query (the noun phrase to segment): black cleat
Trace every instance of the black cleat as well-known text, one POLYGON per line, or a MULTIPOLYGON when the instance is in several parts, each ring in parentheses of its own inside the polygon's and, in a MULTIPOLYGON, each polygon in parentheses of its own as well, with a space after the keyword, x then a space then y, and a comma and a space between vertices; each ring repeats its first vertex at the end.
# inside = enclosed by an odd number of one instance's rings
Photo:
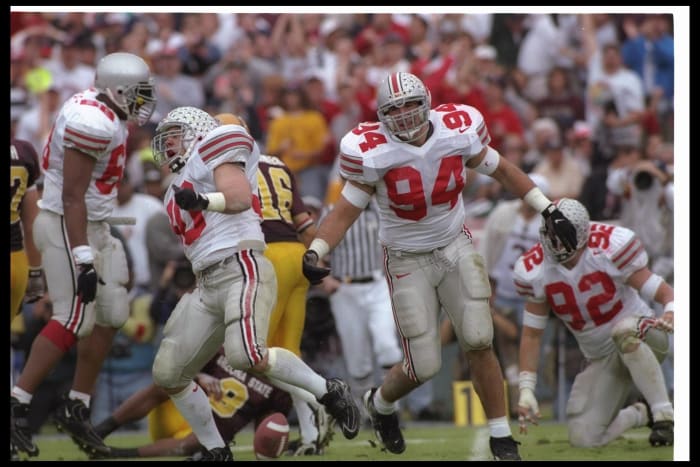
POLYGON ((28 417, 29 409, 29 404, 20 403, 17 398, 11 396, 10 410, 11 414, 11 457, 18 456, 19 451, 24 452, 31 457, 39 455, 39 450, 32 440, 32 434, 29 425, 28 417))
POLYGON ((70 435, 79 448, 91 458, 102 458, 110 455, 110 450, 104 443, 103 439, 95 432, 90 421, 90 412, 88 408, 82 401, 70 399, 67 394, 62 397, 62 402, 55 411, 53 418, 58 429, 70 435))
POLYGON ((652 447, 665 446, 672 446, 674 443, 674 422, 670 420, 663 420, 652 423, 651 432, 649 436, 649 441, 652 447))
POLYGON ((185 460, 192 461, 213 461, 217 462, 228 461, 233 461, 234 459, 231 451, 229 447, 225 446, 226 447, 218 447, 211 450, 201 449, 203 450, 198 451, 192 456, 185 460))
POLYGON ((356 437, 359 431, 360 412, 350 392, 348 385, 338 378, 332 378, 327 380, 326 385, 328 392, 319 399, 319 402, 324 405, 327 411, 340 427, 346 439, 351 439, 356 437))
POLYGON ((399 426, 399 420, 396 412, 386 415, 378 413, 374 405, 373 398, 377 388, 372 388, 364 394, 363 401, 373 427, 376 437, 386 450, 395 454, 401 454, 405 449, 405 442, 399 426))
POLYGON ((489 441, 490 448, 495 460, 503 460, 518 461, 522 460, 518 452, 518 446, 520 443, 514 440, 511 435, 507 437, 499 437, 497 438, 491 437, 489 441))

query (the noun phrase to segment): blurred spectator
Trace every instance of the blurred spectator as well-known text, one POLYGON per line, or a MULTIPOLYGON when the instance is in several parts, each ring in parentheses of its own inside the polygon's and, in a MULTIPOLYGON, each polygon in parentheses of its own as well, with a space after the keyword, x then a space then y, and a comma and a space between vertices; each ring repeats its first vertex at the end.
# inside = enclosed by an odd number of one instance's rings
POLYGON ((355 36, 354 41, 355 49, 357 53, 364 56, 372 52, 373 48, 381 45, 382 40, 390 33, 397 34, 407 46, 409 42, 409 36, 408 29, 394 20, 392 14, 384 13, 375 13, 370 15, 370 23, 365 27, 355 36))
POLYGON ((493 22, 489 42, 497 51, 498 62, 505 67, 509 69, 513 68, 517 65, 517 61, 521 44, 527 33, 526 19, 528 15, 522 14, 509 14, 497 13, 493 15, 493 22))
POLYGON ((577 199, 579 195, 585 179, 577 163, 570 154, 566 153, 562 142, 560 138, 553 138, 546 143, 545 147, 544 158, 533 168, 532 173, 544 176, 547 180, 549 187, 549 191, 551 199, 568 198, 577 199))
POLYGON ((644 106, 644 97, 641 79, 633 72, 625 68, 621 58, 619 46, 615 44, 599 45, 591 24, 592 18, 585 14, 582 19, 584 28, 586 53, 589 57, 588 66, 588 80, 586 94, 586 119, 593 130, 593 139, 596 144, 593 164, 599 163, 606 164, 614 157, 614 144, 620 145, 622 138, 634 146, 641 143, 641 129, 640 122, 643 116, 644 106))
POLYGON ((187 75, 182 72, 182 62, 175 46, 165 43, 150 46, 156 90, 158 97, 156 109, 151 119, 152 122, 158 122, 173 109, 182 106, 192 106, 200 108, 205 105, 203 82, 198 79, 187 75))
POLYGON ((59 93, 59 102, 63 102, 79 91, 90 88, 94 83, 95 72, 94 63, 88 65, 81 62, 83 44, 82 46, 81 41, 90 41, 89 36, 82 36, 74 35, 68 37, 57 46, 59 50, 58 58, 49 60, 44 63, 45 68, 50 72, 53 78, 54 85, 57 89, 59 93))
POLYGON ((523 158, 523 168, 528 173, 536 165, 545 158, 545 147, 551 139, 560 139, 560 134, 559 129, 556 123, 552 118, 539 118, 534 121, 530 129, 529 140, 529 147, 523 158))
POLYGON ((221 59, 222 54, 218 47, 211 42, 208 36, 214 32, 207 28, 203 18, 210 17, 206 14, 194 13, 183 14, 181 29, 184 39, 184 43, 178 48, 177 52, 182 63, 181 72, 186 75, 198 78, 202 77, 209 69, 212 66, 221 59))
MULTIPOLYGON (((15 137, 28 141, 32 144, 39 155, 43 154, 44 146, 48 138, 57 113, 62 103, 58 89, 53 82, 53 77, 48 77, 50 83, 47 89, 35 89, 37 92, 32 95, 34 102, 29 108, 24 111, 18 119, 15 128, 15 137)), ((39 69, 34 69, 33 73, 44 72, 47 70, 39 69)))
POLYGON ((558 124, 561 134, 565 134, 568 129, 572 127, 573 123, 584 118, 584 103, 582 98, 574 92, 569 71, 562 67, 555 67, 550 70, 547 80, 547 92, 545 96, 535 102, 535 106, 539 112, 539 116, 552 118, 558 124))
POLYGON ((621 50, 623 62, 641 78, 645 95, 649 96, 657 87, 663 91, 663 110, 669 106, 673 108, 674 84, 674 41, 670 33, 668 22, 673 19, 667 15, 659 14, 647 14, 640 17, 628 15, 623 21, 623 27, 627 38, 622 45, 621 50))
POLYGON ((491 138, 490 146, 499 151, 502 151, 503 140, 506 134, 516 134, 522 136, 524 135, 524 130, 518 114, 508 104, 505 100, 505 93, 506 80, 502 77, 491 77, 486 80, 485 88, 486 108, 480 109, 484 116, 491 138))
POLYGON ((320 164, 320 159, 331 135, 323 115, 317 110, 311 108, 305 92, 300 88, 286 87, 282 95, 282 106, 285 112, 271 120, 266 143, 266 152, 283 160, 296 177, 302 197, 309 195, 320 199, 324 198, 328 179, 329 166, 325 164, 320 164))

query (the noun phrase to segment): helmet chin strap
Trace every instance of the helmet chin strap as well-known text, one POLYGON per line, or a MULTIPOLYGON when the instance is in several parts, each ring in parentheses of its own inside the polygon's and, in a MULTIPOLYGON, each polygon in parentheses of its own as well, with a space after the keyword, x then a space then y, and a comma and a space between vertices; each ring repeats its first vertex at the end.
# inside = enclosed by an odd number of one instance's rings
POLYGON ((177 157, 177 158, 173 160, 168 164, 170 168, 173 173, 177 173, 184 167, 185 163, 185 162, 181 157, 177 157))

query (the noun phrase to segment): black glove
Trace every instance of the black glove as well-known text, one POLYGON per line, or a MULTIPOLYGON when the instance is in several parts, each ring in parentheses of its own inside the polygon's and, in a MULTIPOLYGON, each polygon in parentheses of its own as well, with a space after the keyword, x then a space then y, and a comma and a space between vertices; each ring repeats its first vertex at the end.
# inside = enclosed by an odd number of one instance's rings
POLYGON ((546 223, 547 230, 555 235, 562 243, 568 252, 574 251, 577 247, 577 236, 576 229, 573 225, 554 204, 550 204, 542 213, 546 223))
POLYGON ((30 268, 28 276, 28 281, 24 298, 25 303, 33 303, 40 299, 44 295, 46 288, 45 276, 42 268, 30 268))
POLYGON ((207 197, 194 191, 189 188, 181 188, 175 185, 173 185, 174 196, 176 204, 182 209, 190 211, 199 211, 204 210, 209 206, 209 201, 207 197))
POLYGON ((330 269, 328 268, 316 266, 318 259, 318 254, 312 250, 307 250, 303 256, 302 271, 304 275, 313 286, 321 283, 323 278, 330 274, 330 269))
POLYGON ((84 264, 79 264, 78 267, 80 271, 77 280, 77 294, 81 299, 84 304, 88 304, 94 300, 96 295, 97 287, 98 282, 104 285, 104 283, 98 276, 96 271, 92 263, 88 263, 84 264))

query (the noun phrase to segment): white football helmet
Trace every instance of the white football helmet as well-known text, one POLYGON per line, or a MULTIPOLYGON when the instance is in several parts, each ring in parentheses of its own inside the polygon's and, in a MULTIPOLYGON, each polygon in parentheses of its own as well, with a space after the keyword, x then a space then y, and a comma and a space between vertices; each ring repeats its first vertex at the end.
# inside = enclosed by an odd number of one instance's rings
POLYGON ((191 154, 194 147, 201 140, 211 131, 219 126, 220 122, 208 113, 195 107, 178 107, 169 112, 156 128, 151 144, 155 161, 161 166, 168 164, 173 172, 179 171, 184 165, 187 159, 191 154))
POLYGON ((105 94, 114 104, 126 114, 128 119, 135 122, 140 126, 148 122, 155 109, 157 99, 155 94, 154 81, 151 75, 149 67, 141 57, 130 53, 118 52, 107 55, 100 60, 96 66, 95 81, 94 85, 98 92, 105 94))
POLYGON ((427 132, 431 100, 430 93, 421 80, 413 74, 405 72, 396 72, 391 74, 378 85, 376 94, 377 106, 377 113, 379 121, 386 125, 390 133, 395 140, 403 142, 413 142, 427 132), (419 106, 411 110, 398 115, 390 116, 389 111, 396 108, 400 108, 411 102, 418 102, 419 106))
POLYGON ((545 254, 551 259, 559 263, 563 263, 567 261, 575 255, 577 251, 585 247, 588 241, 590 220, 588 211, 583 204, 576 200, 568 198, 561 198, 555 204, 562 213, 574 226, 576 230, 577 243, 575 251, 567 251, 554 232, 549 232, 546 221, 543 217, 539 233, 540 241, 543 247, 545 254))

